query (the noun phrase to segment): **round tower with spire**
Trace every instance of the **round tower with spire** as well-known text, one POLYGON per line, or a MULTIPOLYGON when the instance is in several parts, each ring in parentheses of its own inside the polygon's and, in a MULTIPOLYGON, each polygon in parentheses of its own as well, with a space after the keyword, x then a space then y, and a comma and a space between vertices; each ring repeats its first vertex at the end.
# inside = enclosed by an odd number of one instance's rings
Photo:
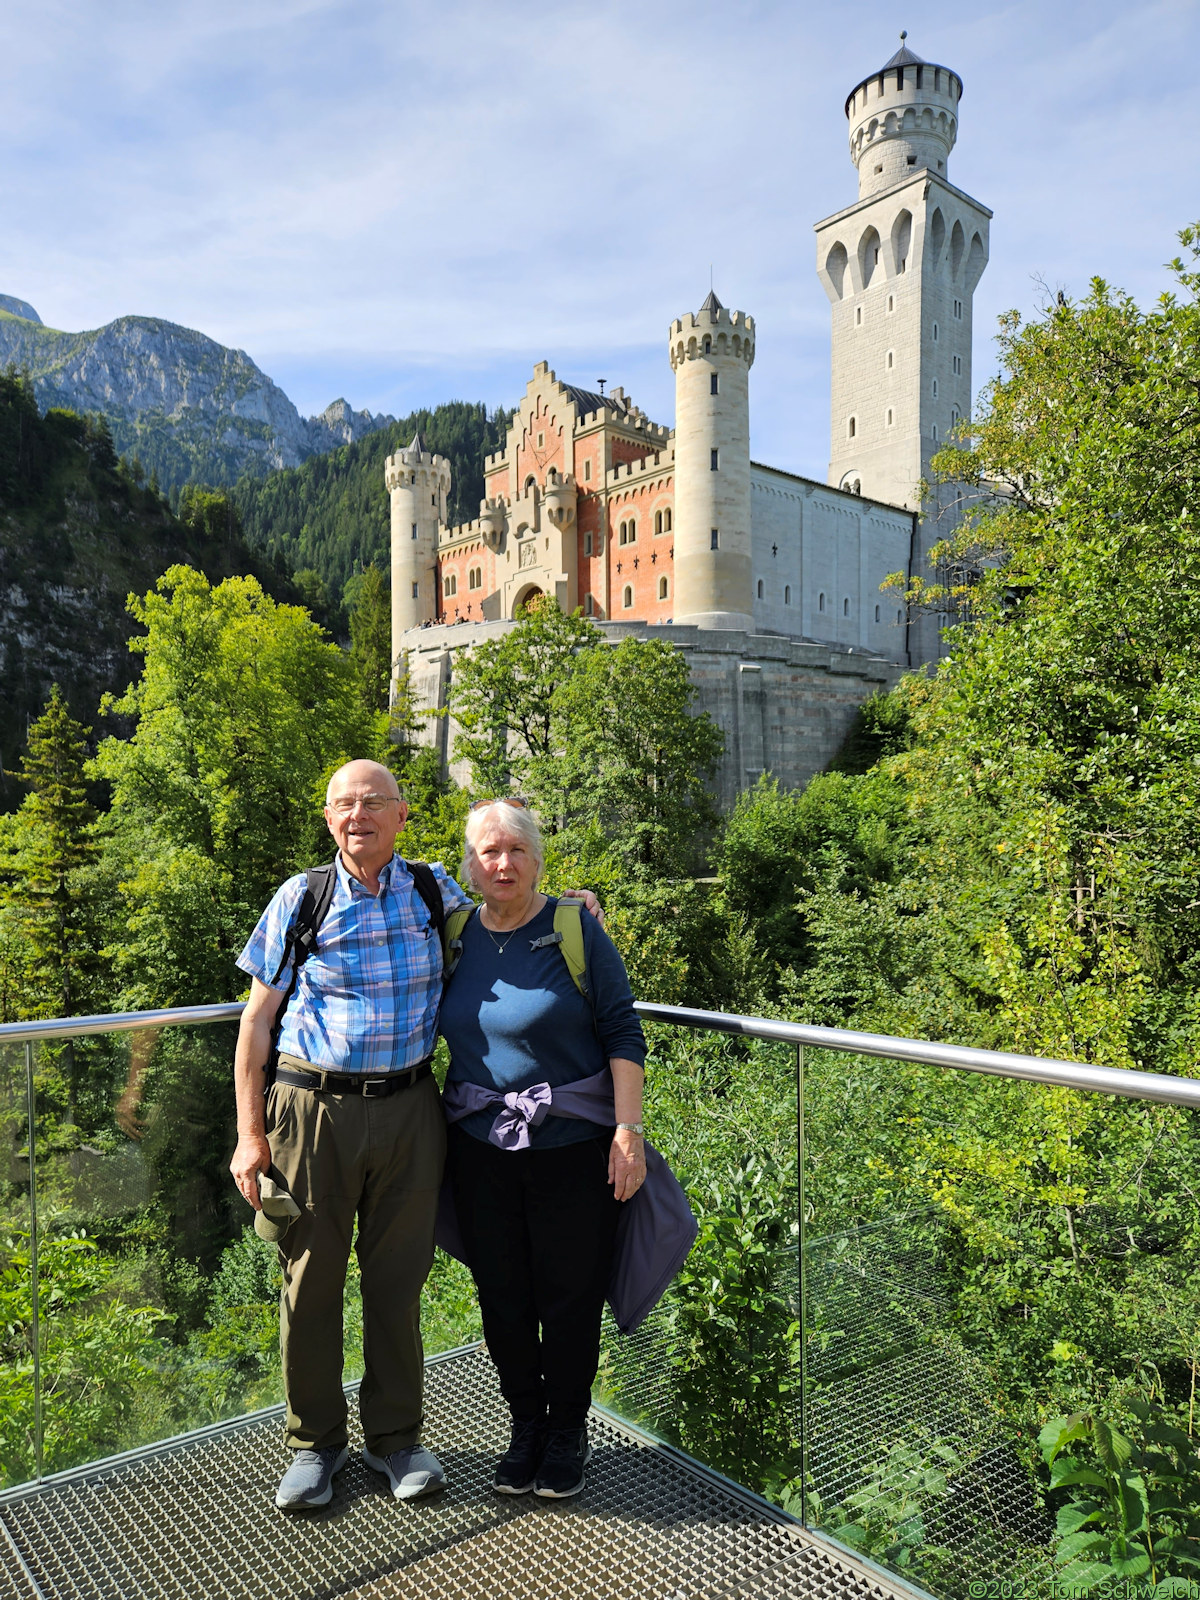
POLYGON ((962 81, 953 70, 923 60, 906 46, 907 32, 900 33, 901 46, 882 68, 861 81, 846 98, 845 109, 849 124, 850 155, 858 170, 860 200, 881 192, 910 176, 914 169, 926 169, 946 179, 949 154, 956 141, 962 81))
POLYGON ((437 557, 439 528, 445 523, 446 501, 451 483, 451 469, 446 459, 427 450, 418 431, 409 446, 386 458, 385 479, 390 498, 391 530, 391 592, 393 657, 399 637, 407 629, 435 620, 437 613, 437 557))
POLYGON ((753 630, 748 376, 755 354, 754 320, 743 312, 726 310, 712 291, 698 312, 687 314, 670 325, 669 350, 676 381, 674 577, 674 623, 713 628, 753 630))

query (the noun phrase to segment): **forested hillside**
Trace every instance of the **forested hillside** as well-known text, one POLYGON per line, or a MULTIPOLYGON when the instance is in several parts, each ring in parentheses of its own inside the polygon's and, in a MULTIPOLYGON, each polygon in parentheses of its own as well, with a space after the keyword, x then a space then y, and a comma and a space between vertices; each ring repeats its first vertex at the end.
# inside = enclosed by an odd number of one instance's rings
MULTIPOLYGON (((132 629, 125 602, 130 592, 144 592, 173 562, 191 562, 217 580, 235 572, 256 573, 274 592, 291 593, 287 581, 241 542, 234 519, 203 514, 205 497, 184 503, 182 521, 139 471, 118 458, 105 422, 54 408, 42 416, 29 383, 11 373, 0 376, 0 761, 10 774, 24 743, 27 721, 39 712, 55 681, 75 714, 92 724, 102 693, 123 690, 139 670, 127 644, 132 629)), ((0 810, 17 803, 19 791, 8 778, 0 786, 0 810)))
POLYGON ((384 571, 389 570, 389 503, 384 481, 385 457, 408 444, 419 430, 427 449, 448 459, 453 473, 448 509, 451 525, 476 517, 483 492, 483 459, 503 444, 510 413, 489 413, 483 404, 452 402, 417 412, 361 440, 305 462, 300 468, 277 472, 264 480, 246 477, 238 481, 234 493, 247 542, 273 562, 283 563, 291 572, 310 571, 318 575, 332 604, 340 603, 348 579, 373 561, 384 571))

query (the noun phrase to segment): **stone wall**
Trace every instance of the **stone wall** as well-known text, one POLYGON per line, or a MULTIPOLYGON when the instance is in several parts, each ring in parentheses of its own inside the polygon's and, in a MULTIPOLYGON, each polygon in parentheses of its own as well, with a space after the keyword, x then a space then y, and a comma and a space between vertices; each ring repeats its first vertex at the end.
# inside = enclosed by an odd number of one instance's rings
MULTIPOLYGON (((694 709, 708 711, 724 732, 727 749, 714 786, 722 807, 727 806, 766 769, 788 787, 801 787, 834 757, 848 732, 858 706, 873 693, 893 687, 902 670, 897 663, 859 648, 729 630, 714 630, 685 626, 602 623, 601 632, 614 643, 629 636, 664 640, 684 651, 697 695, 694 709)), ((425 711, 442 710, 447 704, 454 656, 462 649, 510 630, 515 624, 504 621, 470 626, 439 626, 415 630, 402 638, 416 704, 425 711)), ((456 782, 467 783, 466 767, 449 765, 456 729, 452 717, 430 719, 428 740, 437 745, 456 782)))

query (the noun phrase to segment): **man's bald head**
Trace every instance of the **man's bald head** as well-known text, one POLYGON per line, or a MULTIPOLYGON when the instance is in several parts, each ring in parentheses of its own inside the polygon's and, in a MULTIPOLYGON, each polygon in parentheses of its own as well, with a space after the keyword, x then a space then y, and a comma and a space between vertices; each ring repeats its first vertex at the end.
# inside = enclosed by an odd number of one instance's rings
POLYGON ((367 786, 371 792, 400 797, 399 786, 393 774, 383 764, 365 759, 356 759, 346 763, 332 774, 327 787, 326 800, 327 806, 334 797, 353 787, 367 786))

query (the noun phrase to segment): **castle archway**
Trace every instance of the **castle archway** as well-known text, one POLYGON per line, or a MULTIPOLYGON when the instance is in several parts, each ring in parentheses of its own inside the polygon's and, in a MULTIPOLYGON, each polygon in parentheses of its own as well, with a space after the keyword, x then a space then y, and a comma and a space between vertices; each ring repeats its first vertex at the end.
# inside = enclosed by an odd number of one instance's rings
POLYGON ((522 608, 534 600, 543 597, 544 592, 538 585, 530 584, 521 589, 518 593, 513 605, 513 617, 516 618, 522 608))

